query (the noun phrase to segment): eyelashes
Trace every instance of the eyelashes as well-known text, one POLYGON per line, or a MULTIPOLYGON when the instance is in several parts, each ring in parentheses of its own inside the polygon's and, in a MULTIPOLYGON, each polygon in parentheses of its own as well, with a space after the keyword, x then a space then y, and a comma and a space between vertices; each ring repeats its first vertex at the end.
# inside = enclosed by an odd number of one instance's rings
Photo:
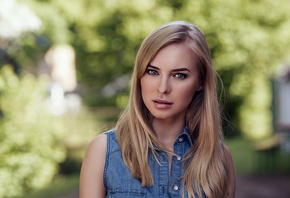
POLYGON ((180 79, 184 79, 188 76, 186 74, 180 73, 175 73, 173 76, 180 79))
POLYGON ((158 71, 153 69, 148 69, 147 67, 146 72, 147 73, 150 75, 159 75, 158 71))
MULTIPOLYGON (((173 73, 171 76, 175 78, 182 79, 188 78, 187 77, 188 75, 183 73, 177 72, 179 73, 173 73)), ((160 75, 158 71, 154 69, 147 68, 146 71, 147 74, 154 76, 156 75, 160 75)))

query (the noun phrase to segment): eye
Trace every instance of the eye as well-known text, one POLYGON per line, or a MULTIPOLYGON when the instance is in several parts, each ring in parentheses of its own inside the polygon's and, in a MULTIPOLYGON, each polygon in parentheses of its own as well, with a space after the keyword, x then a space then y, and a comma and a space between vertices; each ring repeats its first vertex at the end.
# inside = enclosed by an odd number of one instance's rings
POLYGON ((146 72, 150 75, 159 75, 158 71, 151 69, 147 69, 146 72))
POLYGON ((172 76, 180 79, 184 79, 188 76, 186 74, 180 73, 176 73, 172 76))

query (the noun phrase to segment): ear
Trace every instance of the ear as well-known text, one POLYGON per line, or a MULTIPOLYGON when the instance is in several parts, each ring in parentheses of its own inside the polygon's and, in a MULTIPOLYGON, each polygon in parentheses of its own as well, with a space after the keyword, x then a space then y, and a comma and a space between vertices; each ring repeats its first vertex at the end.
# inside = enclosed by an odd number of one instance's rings
POLYGON ((197 91, 199 91, 203 90, 203 86, 201 84, 197 89, 197 91))

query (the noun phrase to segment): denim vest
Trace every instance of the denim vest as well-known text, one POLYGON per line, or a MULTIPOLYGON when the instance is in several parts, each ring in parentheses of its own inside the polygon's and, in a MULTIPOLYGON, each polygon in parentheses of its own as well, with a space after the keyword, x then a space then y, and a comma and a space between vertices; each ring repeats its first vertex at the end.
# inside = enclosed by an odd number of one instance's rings
MULTIPOLYGON (((180 178, 184 173, 182 166, 182 158, 192 144, 191 140, 185 127, 183 132, 177 138, 174 144, 174 152, 177 156, 172 157, 171 171, 169 175, 169 165, 168 156, 166 152, 157 149, 159 164, 155 159, 151 151, 149 151, 148 156, 149 165, 151 170, 154 181, 154 185, 151 187, 142 187, 140 181, 131 175, 131 171, 125 164, 122 158, 121 152, 115 134, 115 130, 107 132, 107 147, 106 158, 103 177, 104 185, 107 191, 106 198, 134 198, 132 197, 154 198, 158 197, 163 198, 182 198, 182 182, 180 178)), ((187 193, 184 189, 184 198, 188 197, 187 193)), ((207 197, 203 193, 203 198, 207 197)))

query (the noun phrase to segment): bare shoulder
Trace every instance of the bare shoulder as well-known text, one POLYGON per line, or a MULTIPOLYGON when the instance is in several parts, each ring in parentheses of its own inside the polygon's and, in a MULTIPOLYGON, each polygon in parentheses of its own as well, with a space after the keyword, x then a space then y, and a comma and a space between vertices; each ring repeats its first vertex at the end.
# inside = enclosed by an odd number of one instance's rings
POLYGON ((104 165, 106 155, 107 145, 107 135, 103 133, 94 138, 89 145, 83 162, 83 166, 88 164, 89 163, 91 163, 87 165, 97 165, 102 166, 103 163, 104 165))
POLYGON ((235 172, 233 160, 231 153, 228 147, 223 143, 224 150, 228 167, 229 180, 229 184, 228 191, 225 197, 228 198, 234 198, 235 196, 236 181, 235 176, 235 172))
POLYGON ((98 164, 105 160, 107 145, 107 135, 105 134, 100 134, 92 140, 88 147, 83 163, 90 161, 90 163, 96 163, 98 164))
POLYGON ((89 145, 87 152, 87 154, 91 154, 89 153, 92 152, 96 154, 104 154, 106 153, 107 141, 107 135, 104 133, 103 133, 99 135, 94 138, 89 145))
POLYGON ((95 197, 104 197, 106 191, 104 186, 103 179, 103 175, 106 157, 107 141, 107 135, 105 134, 100 134, 92 140, 88 147, 86 154, 84 158, 81 170, 80 181, 80 198, 95 197))

